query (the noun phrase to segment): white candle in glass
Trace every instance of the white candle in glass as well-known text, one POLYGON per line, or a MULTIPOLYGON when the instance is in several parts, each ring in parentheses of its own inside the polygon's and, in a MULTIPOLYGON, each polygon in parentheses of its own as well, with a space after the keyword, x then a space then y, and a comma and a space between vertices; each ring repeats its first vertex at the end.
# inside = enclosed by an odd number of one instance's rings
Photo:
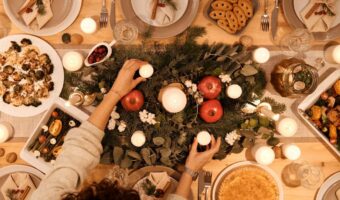
POLYGON ((86 17, 88 18, 85 18, 81 21, 80 26, 81 29, 84 33, 89 34, 93 34, 97 29, 97 25, 96 21, 92 18, 90 17, 86 17))
POLYGON ((270 56, 270 53, 268 49, 263 47, 262 47, 255 49, 253 52, 252 57, 253 55, 253 60, 258 63, 265 63, 269 60, 270 56))
POLYGON ((69 51, 71 52, 68 52, 63 56, 62 61, 64 68, 69 71, 76 71, 83 67, 84 58, 83 55, 78 52, 74 51, 69 51))
POLYGON ((185 94, 180 88, 176 87, 170 87, 172 86, 165 88, 162 95, 161 100, 163 106, 168 112, 173 113, 177 113, 183 110, 185 107, 187 103, 187 98, 185 94))
POLYGON ((229 86, 228 87, 226 92, 228 97, 234 99, 235 99, 239 98, 242 94, 242 89, 239 85, 235 84, 233 84, 229 86))
POLYGON ((282 145, 282 151, 284 156, 288 159, 293 161, 298 159, 301 155, 301 151, 299 147, 297 145, 293 144, 286 144, 282 145))
POLYGON ((197 140, 200 145, 205 146, 209 144, 210 144, 211 140, 211 134, 210 136, 209 132, 205 131, 202 131, 198 133, 197 136, 197 140))
POLYGON ((283 136, 287 137, 291 137, 291 136, 295 135, 298 129, 298 125, 296 121, 292 118, 287 117, 282 119, 277 122, 276 127, 277 131, 283 136))
POLYGON ((339 64, 340 64, 340 45, 334 45, 329 47, 325 50, 324 54, 325 60, 330 63, 339 64))
POLYGON ((260 164, 267 165, 271 164, 274 160, 275 158, 275 154, 272 148, 266 145, 262 144, 258 144, 254 146, 251 151, 252 151, 252 154, 256 161, 257 162, 260 164))
POLYGON ((145 135, 143 131, 135 131, 131 137, 131 142, 134 146, 139 147, 143 146, 145 144, 146 140, 146 139, 145 135))
POLYGON ((139 69, 139 73, 141 77, 145 78, 149 78, 153 75, 154 71, 154 67, 153 69, 152 65, 148 64, 146 64, 140 67, 142 68, 139 69))
POLYGON ((4 143, 5 142, 13 136, 13 128, 10 123, 6 122, 0 122, 0 143, 4 143))

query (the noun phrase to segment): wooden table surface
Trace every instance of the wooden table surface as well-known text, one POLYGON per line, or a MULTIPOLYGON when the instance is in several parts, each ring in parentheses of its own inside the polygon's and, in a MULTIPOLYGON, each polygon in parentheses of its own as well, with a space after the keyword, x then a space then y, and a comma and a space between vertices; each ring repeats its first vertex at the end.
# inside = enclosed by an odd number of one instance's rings
MULTIPOLYGON (((57 48, 73 48, 72 45, 62 45, 61 36, 63 32, 73 33, 78 33, 83 35, 85 39, 83 45, 94 44, 103 41, 110 41, 114 38, 110 27, 100 30, 92 35, 86 35, 81 32, 79 26, 81 20, 85 17, 92 16, 98 18, 101 4, 99 0, 84 0, 80 14, 74 23, 67 29, 61 33, 43 38, 57 48)), ((338 158, 327 149, 325 145, 316 138, 312 138, 306 141, 296 140, 297 145, 301 148, 302 152, 301 159, 309 162, 314 165, 320 166, 325 178, 334 173, 340 171, 340 163, 338 158)), ((203 15, 204 6, 209 0, 201 0, 201 2, 198 14, 193 24, 206 27, 207 35, 200 39, 199 42, 208 41, 209 43, 216 42, 233 43, 239 40, 239 36, 233 36, 226 33, 208 21, 203 15)), ((260 18, 263 11, 263 0, 259 0, 259 8, 254 17, 249 24, 243 34, 248 35, 253 37, 255 45, 273 46, 278 41, 271 41, 270 32, 262 32, 260 29, 260 18)), ((232 155, 221 161, 212 161, 205 166, 205 169, 213 172, 213 179, 223 169, 229 165, 236 162, 246 160, 251 160, 245 151, 240 154, 232 155)), ((318 189, 312 190, 306 189, 302 187, 294 188, 289 188, 284 185, 285 199, 294 200, 310 200, 314 198, 318 189)), ((0 144, 0 148, 4 148, 6 153, 13 152, 19 153, 25 141, 25 138, 15 138, 6 143, 0 144)), ((110 165, 99 165, 95 170, 90 173, 89 180, 99 180, 108 175, 107 171, 113 167, 110 165)), ((279 15, 279 23, 278 35, 283 35, 291 30, 285 20, 281 9, 279 15)), ((282 168, 291 162, 281 159, 276 161, 269 166, 280 176, 282 168)), ((10 34, 23 33, 15 25, 9 24, 11 27, 10 34)), ((117 6, 117 20, 123 18, 120 7, 119 0, 117 6)), ((5 157, 0 157, 0 167, 11 165, 5 161, 5 157)), ((192 187, 194 195, 194 199, 197 199, 197 182, 195 182, 192 187)), ((0 1, 0 14, 4 14, 3 3, 4 2, 0 1)), ((18 159, 15 164, 26 164, 23 160, 18 159)), ((326 43, 321 42, 315 42, 315 46, 321 46, 326 43)), ((270 11, 273 6, 274 1, 270 1, 270 11)), ((339 38, 336 42, 340 42, 339 38)), ((107 3, 111 2, 107 0, 107 3)))

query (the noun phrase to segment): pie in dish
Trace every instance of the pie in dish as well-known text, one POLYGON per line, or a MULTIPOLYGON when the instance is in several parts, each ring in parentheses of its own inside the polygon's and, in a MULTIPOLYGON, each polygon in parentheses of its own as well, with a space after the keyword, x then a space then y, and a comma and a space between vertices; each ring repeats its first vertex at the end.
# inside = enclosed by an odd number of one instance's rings
POLYGON ((225 175, 221 181, 219 189, 217 190, 217 194, 218 200, 279 200, 279 190, 277 185, 273 177, 268 173, 259 167, 247 165, 233 170, 225 175))

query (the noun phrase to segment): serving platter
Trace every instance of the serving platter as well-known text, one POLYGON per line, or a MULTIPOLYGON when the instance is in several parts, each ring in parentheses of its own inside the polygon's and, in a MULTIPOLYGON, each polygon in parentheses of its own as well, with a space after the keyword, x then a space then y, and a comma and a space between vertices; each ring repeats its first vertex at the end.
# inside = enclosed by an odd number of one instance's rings
POLYGON ((336 191, 340 189, 340 172, 337 172, 328 178, 321 186, 317 194, 316 199, 317 200, 338 200, 335 194, 336 191))

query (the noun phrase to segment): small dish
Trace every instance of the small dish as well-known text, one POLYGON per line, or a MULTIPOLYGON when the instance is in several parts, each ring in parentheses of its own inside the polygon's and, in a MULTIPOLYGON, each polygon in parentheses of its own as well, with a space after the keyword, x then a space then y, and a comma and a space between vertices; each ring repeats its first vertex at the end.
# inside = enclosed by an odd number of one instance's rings
POLYGON ((114 40, 109 43, 103 42, 99 43, 96 45, 90 50, 88 55, 84 61, 85 66, 87 66, 87 67, 96 65, 102 63, 108 59, 112 54, 112 46, 118 41, 114 40), (98 52, 98 54, 96 54, 96 50, 100 49, 101 48, 106 48, 107 51, 106 52, 105 51, 106 55, 102 57, 100 57, 100 60, 96 62, 90 62, 89 59, 90 59, 92 55, 97 56, 101 56, 99 55, 105 52, 98 52))

